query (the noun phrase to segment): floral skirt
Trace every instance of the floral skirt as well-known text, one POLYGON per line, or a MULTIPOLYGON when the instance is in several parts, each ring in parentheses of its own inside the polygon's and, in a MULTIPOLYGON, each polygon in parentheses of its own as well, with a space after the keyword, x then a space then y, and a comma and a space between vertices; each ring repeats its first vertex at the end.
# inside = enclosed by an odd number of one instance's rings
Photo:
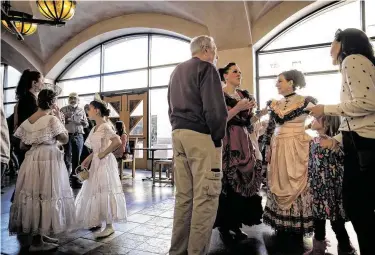
POLYGON ((312 234, 313 230, 313 220, 312 203, 313 199, 308 186, 305 191, 293 202, 289 210, 284 210, 280 209, 275 199, 274 195, 268 190, 267 197, 267 201, 263 218, 263 222, 271 227, 277 231, 283 232, 287 232, 297 234, 308 235, 312 234))

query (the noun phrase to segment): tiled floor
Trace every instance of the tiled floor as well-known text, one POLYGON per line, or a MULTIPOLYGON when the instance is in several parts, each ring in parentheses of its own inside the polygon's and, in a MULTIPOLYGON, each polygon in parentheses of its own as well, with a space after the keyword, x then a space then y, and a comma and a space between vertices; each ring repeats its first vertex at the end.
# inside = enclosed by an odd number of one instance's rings
MULTIPOLYGON (((59 236, 59 250, 50 254, 117 254, 138 255, 161 254, 168 254, 172 230, 174 198, 174 192, 172 187, 166 185, 153 187, 151 182, 143 182, 142 178, 150 174, 147 172, 139 171, 135 180, 130 179, 122 181, 126 198, 129 218, 127 223, 119 223, 115 225, 116 233, 107 238, 96 242, 92 232, 85 230, 59 236)), ((284 243, 280 244, 274 239, 272 230, 263 224, 255 227, 246 227, 242 229, 250 236, 247 240, 227 248, 222 242, 217 231, 213 231, 210 250, 209 254, 231 254, 238 255, 243 254, 266 255, 301 255, 306 248, 311 247, 311 239, 306 239, 305 247, 296 247, 292 244, 284 243)), ((1 254, 28 254, 28 247, 22 248, 20 243, 27 245, 29 238, 23 237, 9 236, 7 229, 10 204, 9 200, 14 187, 11 185, 3 190, 1 214, 1 254)), ((332 246, 328 249, 331 254, 337 254, 336 248, 337 244, 334 234, 327 223, 327 236, 332 246)), ((354 245, 358 247, 354 232, 350 224, 347 225, 354 245)))

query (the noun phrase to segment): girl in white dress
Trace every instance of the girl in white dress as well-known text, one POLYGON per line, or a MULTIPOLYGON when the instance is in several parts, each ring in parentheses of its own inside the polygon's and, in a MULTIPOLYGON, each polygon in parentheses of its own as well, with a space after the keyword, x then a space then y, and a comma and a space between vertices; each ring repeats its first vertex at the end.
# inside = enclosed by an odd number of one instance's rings
POLYGON ((72 230, 75 226, 75 209, 73 192, 70 187, 67 169, 65 167, 63 151, 58 148, 59 144, 65 144, 68 140, 68 134, 61 120, 63 118, 55 102, 57 94, 53 91, 48 89, 43 89, 38 96, 38 108, 37 112, 23 122, 15 132, 15 136, 21 139, 21 147, 31 147, 27 152, 24 160, 20 168, 16 184, 14 200, 10 210, 9 230, 10 234, 28 234, 33 236, 33 240, 29 251, 44 251, 56 249, 58 240, 47 237, 47 235, 61 233, 68 230, 72 230))
POLYGON ((82 167, 88 167, 91 162, 89 173, 89 179, 85 180, 76 200, 76 214, 79 226, 85 228, 95 228, 105 222, 106 226, 103 231, 95 234, 96 238, 104 238, 114 233, 114 229, 112 223, 116 221, 125 221, 127 217, 126 203, 120 179, 119 179, 117 162, 112 152, 118 148, 121 144, 119 136, 115 133, 110 124, 105 121, 105 117, 109 115, 109 110, 105 102, 101 101, 99 98, 90 103, 88 115, 90 119, 95 121, 96 125, 91 131, 85 143, 87 147, 91 148, 93 152, 82 162, 82 167))

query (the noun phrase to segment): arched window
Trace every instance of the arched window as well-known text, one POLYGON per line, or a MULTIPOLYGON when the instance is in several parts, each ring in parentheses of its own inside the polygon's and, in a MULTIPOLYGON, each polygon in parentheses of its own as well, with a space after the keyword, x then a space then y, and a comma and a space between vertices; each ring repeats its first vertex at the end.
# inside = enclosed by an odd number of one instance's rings
POLYGON ((303 19, 281 33, 262 48, 257 51, 257 96, 261 107, 264 107, 268 100, 278 97, 277 92, 275 87, 277 75, 284 71, 292 69, 298 69, 305 73, 306 77, 307 85, 300 93, 304 95, 310 95, 315 97, 323 104, 334 104, 339 102, 339 92, 341 85, 341 78, 337 66, 333 66, 330 54, 330 45, 334 37, 335 32, 340 28, 343 29, 351 27, 362 29, 371 37, 375 46, 375 19, 372 10, 375 10, 375 2, 370 0, 364 1, 352 1, 336 3, 322 9, 303 19))
MULTIPOLYGON (((148 90, 149 122, 149 146, 154 146, 160 144, 171 144, 171 128, 168 115, 167 88, 170 76, 177 64, 187 60, 191 57, 189 42, 184 39, 158 34, 136 34, 114 39, 106 42, 93 48, 74 61, 56 80, 56 84, 62 88, 62 94, 59 100, 59 106, 67 105, 67 96, 72 92, 77 92, 80 96, 80 101, 82 105, 89 103, 96 92, 118 92, 137 89, 148 90)), ((139 121, 137 126, 143 126, 143 121, 139 121)))

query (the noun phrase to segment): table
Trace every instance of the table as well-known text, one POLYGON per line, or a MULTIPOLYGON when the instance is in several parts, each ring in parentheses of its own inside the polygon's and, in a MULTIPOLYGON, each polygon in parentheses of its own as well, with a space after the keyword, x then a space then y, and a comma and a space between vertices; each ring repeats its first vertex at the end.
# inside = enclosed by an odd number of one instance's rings
POLYGON ((133 148, 133 150, 141 150, 149 152, 151 152, 151 169, 152 175, 151 177, 147 177, 141 180, 144 181, 152 181, 154 176, 154 155, 155 151, 164 150, 172 150, 172 148, 155 148, 151 147, 149 148, 133 148))

